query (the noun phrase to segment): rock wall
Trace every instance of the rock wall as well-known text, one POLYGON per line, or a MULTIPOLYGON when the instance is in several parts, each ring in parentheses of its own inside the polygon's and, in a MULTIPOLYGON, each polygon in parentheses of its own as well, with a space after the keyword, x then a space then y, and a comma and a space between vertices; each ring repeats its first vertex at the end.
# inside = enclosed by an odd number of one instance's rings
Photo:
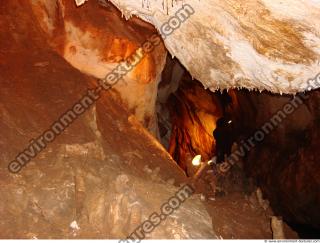
MULTIPOLYGON (((89 104, 87 110, 80 115, 54 140, 46 138, 46 147, 24 166, 20 172, 15 174, 8 171, 8 164, 21 152, 29 150, 28 155, 32 152, 29 146, 35 140, 77 102, 91 89, 97 86, 97 80, 80 72, 68 63, 48 42, 52 41, 42 29, 34 15, 33 5, 26 1, 13 1, 3 2, 0 8, 0 129, 1 133, 0 140, 0 238, 24 238, 29 239, 52 238, 124 238, 153 212, 158 212, 162 203, 174 196, 180 185, 186 182, 185 175, 162 147, 147 131, 122 103, 118 94, 114 91, 103 91, 100 98, 89 104)), ((145 238, 216 238, 212 228, 212 222, 204 207, 194 195, 179 207, 179 211, 171 215, 151 233, 145 238)), ((151 76, 150 69, 146 76, 151 76)))
POLYGON ((32 2, 32 8, 35 15, 51 46, 73 66, 82 72, 99 79, 103 79, 111 72, 122 62, 128 61, 135 64, 133 69, 129 72, 114 85, 114 89, 118 90, 122 98, 129 108, 135 114, 139 121, 155 135, 157 134, 157 121, 155 113, 155 106, 157 94, 157 88, 166 58, 166 51, 160 37, 150 53, 144 53, 141 58, 140 55, 130 56, 142 47, 144 42, 157 32, 152 26, 137 18, 126 21, 122 17, 120 12, 110 3, 100 4, 96 1, 91 1, 84 5, 78 8, 73 1, 52 1, 38 0, 32 2))
POLYGON ((168 151, 178 164, 186 171, 188 176, 193 176, 195 168, 191 163, 195 155, 202 155, 202 160, 207 161, 211 159, 215 152, 215 141, 213 137, 213 132, 215 128, 216 122, 222 115, 222 107, 220 101, 216 95, 209 91, 204 89, 201 83, 196 81, 192 81, 190 77, 186 75, 177 91, 169 97, 168 104, 167 104, 170 111, 171 117, 172 131, 168 151))
POLYGON ((284 106, 290 102, 293 97, 287 96, 281 97, 265 93, 260 94, 244 91, 236 92, 239 105, 237 124, 239 125, 241 134, 246 134, 246 137, 250 137, 267 122, 271 123, 271 118, 277 115, 275 121, 278 124, 273 131, 266 135, 262 141, 257 143, 254 149, 250 150, 245 159, 246 170, 250 176, 254 177, 262 188, 265 197, 270 200, 272 207, 278 215, 283 215, 285 220, 293 224, 309 226, 320 229, 320 217, 318 207, 320 200, 320 183, 319 178, 320 172, 318 147, 319 143, 320 92, 318 90, 301 95, 307 99, 300 98, 302 102, 297 102, 298 106, 290 115, 284 117, 277 112, 283 111, 284 106))

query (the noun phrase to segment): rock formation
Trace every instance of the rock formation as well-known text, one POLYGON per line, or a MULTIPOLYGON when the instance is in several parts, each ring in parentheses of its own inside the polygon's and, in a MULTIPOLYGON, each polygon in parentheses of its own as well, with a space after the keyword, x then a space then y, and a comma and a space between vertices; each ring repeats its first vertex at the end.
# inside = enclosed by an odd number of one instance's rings
MULTIPOLYGON (((90 104, 86 112, 81 115, 61 134, 46 144, 46 148, 25 165, 20 172, 15 174, 8 171, 8 164, 21 152, 29 150, 28 145, 42 133, 50 128, 51 124, 75 104, 91 88, 97 85, 96 79, 82 73, 69 64, 59 50, 51 46, 56 42, 68 46, 68 41, 50 39, 38 22, 39 13, 33 14, 35 10, 34 1, 7 1, 1 5, 0 58, 0 87, 0 129, 1 133, 0 144, 0 195, 1 199, 0 204, 0 238, 25 238, 29 239, 52 238, 124 238, 153 212, 158 212, 162 204, 172 197, 186 180, 183 172, 156 140, 121 101, 120 95, 113 91, 104 91, 96 102, 90 104), (147 164, 152 172, 149 176, 143 170, 147 164), (174 177, 175 185, 171 184, 174 177)), ((146 238, 215 238, 211 220, 203 205, 192 195, 179 209, 178 216, 172 214, 146 238)), ((115 18, 115 22, 102 23, 111 28, 125 23, 110 10, 108 16, 115 18)), ((146 76, 151 77, 155 72, 150 69, 144 69, 146 76)), ((111 36, 109 42, 117 42, 116 38, 111 36)), ((52 36, 58 39, 63 37, 56 33, 52 36)))
POLYGON ((298 0, 287 2, 279 0, 232 0, 228 1, 220 0, 183 1, 131 0, 110 0, 113 4, 119 8, 126 17, 137 16, 155 26, 163 36, 165 45, 172 56, 176 56, 194 78, 202 82, 205 87, 213 91, 218 89, 243 88, 261 90, 266 90, 276 93, 293 94, 306 89, 307 81, 317 75, 320 69, 320 6, 319 1, 309 0, 298 0))
MULTIPOLYGON (((295 94, 305 98, 291 114, 281 118, 276 127, 251 149, 242 155, 240 167, 255 180, 277 216, 281 215, 285 222, 320 229, 319 213, 320 195, 319 167, 320 115, 319 75, 314 79, 320 71, 320 6, 319 0, 296 0, 292 1, 270 0, 179 0, 175 1, 139 0, 29 0, 25 1, 12 0, 3 2, 0 8, 0 197, 0 238, 127 238, 183 186, 188 182, 187 176, 196 171, 189 170, 187 161, 199 153, 207 161, 214 150, 214 140, 211 135, 216 121, 226 109, 217 94, 203 88, 213 91, 229 89, 233 104, 226 112, 233 118, 242 139, 249 137, 289 103, 295 94), (68 126, 55 135, 50 128, 63 118, 68 120, 68 126), (107 82, 110 73, 119 75, 111 88, 107 82), (156 138, 160 138, 173 157, 165 149, 156 138), (23 168, 11 162, 24 161, 23 168), (78 105, 80 100, 86 104, 86 109, 78 105), (179 62, 171 60, 174 55, 179 62), (35 144, 40 140, 44 145, 35 144)), ((218 238, 214 225, 218 220, 212 219, 197 195, 191 195, 174 214, 170 214, 154 231, 144 234, 145 238, 173 239, 218 238)), ((243 215, 228 228, 218 230, 232 236, 238 222, 245 222, 249 199, 243 194, 229 202, 232 214, 225 208, 225 218, 236 217, 240 207, 243 215)), ((265 231, 266 218, 253 236, 268 235, 270 230, 265 231)), ((211 216, 220 215, 218 207, 224 204, 224 200, 212 207, 211 216)), ((255 225, 262 210, 251 210, 255 218, 249 224, 255 225)), ((246 224, 241 230, 245 233, 246 224)))

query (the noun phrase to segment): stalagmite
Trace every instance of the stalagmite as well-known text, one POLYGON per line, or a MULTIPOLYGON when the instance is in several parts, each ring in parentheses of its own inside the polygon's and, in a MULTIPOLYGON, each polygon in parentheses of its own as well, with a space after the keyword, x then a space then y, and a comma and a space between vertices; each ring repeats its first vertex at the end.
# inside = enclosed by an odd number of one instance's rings
POLYGON ((271 226, 273 234, 273 239, 286 239, 285 236, 283 227, 283 223, 282 219, 277 218, 276 216, 272 216, 271 219, 271 226))

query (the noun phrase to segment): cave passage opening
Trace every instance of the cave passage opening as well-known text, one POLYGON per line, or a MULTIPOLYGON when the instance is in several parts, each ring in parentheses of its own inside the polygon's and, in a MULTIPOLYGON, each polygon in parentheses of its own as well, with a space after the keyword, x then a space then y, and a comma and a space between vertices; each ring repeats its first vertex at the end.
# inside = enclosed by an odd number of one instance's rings
MULTIPOLYGON (((234 143, 238 145, 263 124, 263 119, 272 117, 271 107, 275 107, 290 100, 292 96, 281 96, 269 93, 245 90, 211 91, 207 89, 198 81, 193 79, 187 70, 175 59, 168 57, 158 88, 158 94, 156 106, 159 130, 158 139, 188 177, 194 176, 199 168, 192 165, 192 159, 197 155, 201 155, 203 161, 209 161, 217 152, 213 132, 217 126, 217 122, 222 116, 233 121, 235 137, 234 143)), ((280 171, 281 165, 275 161, 282 161, 286 153, 279 147, 274 147, 273 143, 280 138, 288 135, 291 139, 287 142, 279 141, 285 145, 286 150, 298 151, 299 141, 291 131, 289 135, 283 132, 286 128, 294 130, 288 124, 290 117, 287 122, 286 120, 270 134, 249 153, 245 153, 240 161, 232 167, 228 173, 216 181, 218 188, 216 196, 236 195, 232 193, 243 193, 251 200, 253 194, 257 194, 259 204, 268 203, 268 214, 283 217, 285 234, 292 237, 313 238, 319 236, 319 232, 312 226, 308 224, 296 224, 294 217, 284 211, 275 198, 277 189, 267 188, 265 180, 270 172, 264 171, 262 160, 269 160, 274 161, 275 169, 280 171), (272 150, 273 157, 265 157, 265 151, 272 150)), ((299 118, 298 123, 307 120, 308 116, 300 116, 299 112, 304 113, 306 104, 302 104, 294 116, 299 118)), ((206 181, 201 187, 200 191, 210 190, 210 182, 206 181)), ((228 200, 233 196, 223 199, 224 208, 228 208, 228 200)), ((242 198, 236 202, 241 206, 242 198)), ((252 217, 257 217, 253 213, 252 217)))
MULTIPOLYGON (((181 65, 177 59, 172 59, 168 57, 162 76, 162 80, 159 85, 157 103, 156 107, 157 113, 159 132, 158 137, 162 144, 173 158, 189 177, 194 175, 197 170, 192 163, 192 159, 197 155, 201 155, 203 161, 209 161, 217 154, 216 143, 213 133, 217 127, 217 121, 222 118, 234 123, 237 108, 238 104, 236 94, 234 90, 212 92, 208 89, 205 89, 201 83, 191 77, 187 70, 181 65)), ((234 127, 233 132, 236 133, 237 129, 234 127)))

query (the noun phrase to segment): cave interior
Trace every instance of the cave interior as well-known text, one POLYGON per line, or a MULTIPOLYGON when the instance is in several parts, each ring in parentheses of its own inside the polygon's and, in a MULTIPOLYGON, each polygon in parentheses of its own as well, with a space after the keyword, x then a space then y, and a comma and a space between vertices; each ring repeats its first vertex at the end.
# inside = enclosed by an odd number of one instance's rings
MULTIPOLYGON (((87 1, 53 0, 21 1, 13 0, 4 2, 0 8, 0 129, 1 133, 0 146, 0 197, 0 239, 124 239, 128 237, 150 239, 285 239, 320 238, 320 155, 318 147, 320 143, 320 89, 292 94, 247 88, 218 86, 217 90, 192 75, 206 68, 195 64, 192 69, 171 52, 176 49, 161 39, 158 29, 135 15, 128 19, 112 2, 91 0, 87 1), (157 212, 183 185, 192 185, 194 192, 186 201, 180 202, 179 208, 151 231, 138 234, 136 230, 153 212, 157 212), (215 163, 220 147, 214 134, 222 117, 231 131, 232 142, 229 146, 230 153, 219 163, 215 163), (123 62, 135 63, 116 83, 96 90, 107 73, 111 73, 123 62), (131 56, 151 35, 155 35, 152 50, 141 56, 131 56), (53 126, 65 119, 68 112, 76 112, 67 118, 68 125, 56 134, 53 126)), ((141 1, 147 9, 149 2, 141 1)), ((222 54, 212 57, 213 62, 222 54)))

